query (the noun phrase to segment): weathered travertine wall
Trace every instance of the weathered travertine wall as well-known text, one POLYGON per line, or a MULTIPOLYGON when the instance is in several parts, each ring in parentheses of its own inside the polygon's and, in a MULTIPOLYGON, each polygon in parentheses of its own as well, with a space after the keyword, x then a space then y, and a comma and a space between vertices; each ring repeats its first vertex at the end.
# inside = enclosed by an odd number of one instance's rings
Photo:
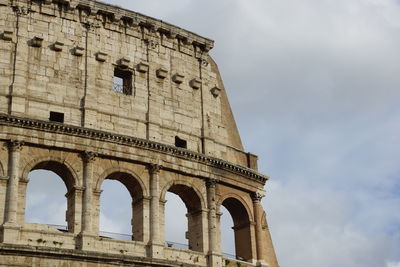
POLYGON ((236 260, 225 260, 221 255, 219 213, 220 206, 225 206, 233 216, 236 248, 241 266, 277 266, 265 214, 260 203, 267 177, 257 172, 257 157, 244 151, 217 65, 208 54, 213 45, 213 41, 164 22, 121 8, 89 0, 0 0, 0 266, 85 266, 216 266, 232 265, 236 260), (67 189, 68 207, 66 211, 67 231, 60 231, 49 225, 25 223, 26 190, 30 172, 36 169, 46 169, 54 172, 62 178, 67 189), (132 197, 132 241, 103 238, 99 232, 99 218, 101 186, 105 179, 118 180, 126 186, 132 197), (185 203, 188 210, 188 251, 165 246, 164 219, 165 195, 167 191, 177 194, 185 203), (124 84, 116 84, 115 76, 122 79, 124 84))

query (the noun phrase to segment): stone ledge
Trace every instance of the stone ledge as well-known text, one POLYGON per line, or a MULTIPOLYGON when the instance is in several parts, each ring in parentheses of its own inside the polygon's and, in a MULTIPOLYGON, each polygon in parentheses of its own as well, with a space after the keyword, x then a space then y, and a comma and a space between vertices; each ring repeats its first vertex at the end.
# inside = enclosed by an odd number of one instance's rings
POLYGON ((81 137, 99 140, 106 142, 121 144, 149 150, 171 155, 177 157, 199 162, 210 166, 229 171, 249 179, 265 184, 269 177, 259 173, 249 168, 232 163, 223 160, 185 149, 163 144, 156 142, 125 135, 121 135, 103 131, 53 122, 17 117, 4 114, 0 114, 0 125, 4 125, 38 130, 50 132, 54 132, 81 137))
POLYGON ((167 261, 168 260, 155 259, 144 257, 138 257, 123 255, 119 255, 87 251, 69 249, 65 249, 41 247, 35 247, 23 245, 9 244, 4 244, 0 243, 0 255, 5 255, 28 256, 35 257, 52 258, 56 259, 61 258, 64 260, 84 260, 85 262, 104 263, 111 263, 115 264, 117 262, 122 265, 127 265, 131 266, 136 263, 143 264, 146 266, 164 266, 168 267, 179 266, 199 266, 185 263, 186 264, 167 261))

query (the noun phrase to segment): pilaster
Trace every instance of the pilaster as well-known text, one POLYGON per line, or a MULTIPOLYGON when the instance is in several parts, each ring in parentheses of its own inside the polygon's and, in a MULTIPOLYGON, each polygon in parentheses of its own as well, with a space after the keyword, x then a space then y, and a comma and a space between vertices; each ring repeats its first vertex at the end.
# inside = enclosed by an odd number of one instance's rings
POLYGON ((164 245, 160 237, 160 201, 159 174, 162 166, 157 164, 149 164, 148 169, 150 176, 150 198, 151 196, 150 205, 150 234, 149 251, 150 257, 155 258, 163 258, 163 253, 164 245))
POLYGON ((7 243, 14 243, 18 238, 20 227, 18 224, 17 216, 18 210, 18 195, 19 173, 19 166, 20 152, 23 146, 23 142, 13 140, 8 141, 8 177, 9 177, 7 185, 6 201, 5 216, 5 221, 3 225, 2 242, 7 243))
POLYGON ((81 156, 83 163, 83 180, 84 186, 82 206, 82 225, 81 232, 79 236, 80 242, 78 246, 80 249, 85 250, 92 248, 93 240, 98 236, 93 233, 93 188, 92 184, 93 180, 93 164, 96 159, 97 155, 95 152, 86 151, 81 154, 81 156))
POLYGON ((271 238, 266 219, 266 215, 261 204, 261 200, 265 195, 259 192, 252 193, 252 195, 254 214, 254 219, 256 223, 255 228, 257 255, 257 266, 264 267, 278 267, 278 265, 271 238))
POLYGON ((206 180, 207 193, 208 211, 209 209, 208 218, 209 249, 208 254, 208 266, 213 267, 218 266, 222 266, 222 256, 220 251, 219 251, 217 243, 218 239, 217 232, 217 224, 216 201, 216 188, 217 180, 213 179, 206 180))

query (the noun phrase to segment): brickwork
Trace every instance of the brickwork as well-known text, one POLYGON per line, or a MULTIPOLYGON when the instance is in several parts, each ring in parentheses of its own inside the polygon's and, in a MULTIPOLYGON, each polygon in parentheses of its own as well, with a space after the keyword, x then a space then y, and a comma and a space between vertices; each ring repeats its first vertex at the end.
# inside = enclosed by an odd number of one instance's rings
POLYGON ((257 172, 257 156, 244 151, 217 66, 208 53, 213 46, 213 41, 164 22, 121 8, 89 0, 0 0, 0 266, 5 262, 9 266, 168 266, 223 266, 236 260, 223 260, 220 244, 219 208, 224 205, 233 216, 237 256, 249 266, 278 266, 270 237, 265 213, 258 201, 267 177, 257 172), (54 172, 62 178, 68 191, 66 217, 68 232, 62 232, 50 226, 25 222, 26 189, 29 182, 28 174, 34 169, 46 169, 54 172), (132 198, 132 241, 104 238, 99 233, 100 188, 105 179, 118 180, 127 188, 132 198), (165 246, 164 205, 166 191, 178 194, 188 207, 188 230, 189 250, 181 250, 165 246))

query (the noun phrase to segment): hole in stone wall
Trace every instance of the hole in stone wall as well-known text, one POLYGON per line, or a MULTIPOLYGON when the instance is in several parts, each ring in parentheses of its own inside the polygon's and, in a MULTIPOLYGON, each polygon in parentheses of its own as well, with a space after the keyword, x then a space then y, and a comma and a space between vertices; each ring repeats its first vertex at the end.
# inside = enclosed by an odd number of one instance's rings
POLYGON ((175 136, 175 145, 176 147, 185 148, 186 150, 187 146, 187 141, 178 137, 179 136, 175 136))
POLYGON ((64 121, 64 113, 50 111, 50 115, 49 120, 51 121, 63 123, 64 121))
POLYGON ((118 68, 115 68, 114 72, 113 85, 113 89, 114 91, 128 95, 132 95, 132 72, 118 68))

